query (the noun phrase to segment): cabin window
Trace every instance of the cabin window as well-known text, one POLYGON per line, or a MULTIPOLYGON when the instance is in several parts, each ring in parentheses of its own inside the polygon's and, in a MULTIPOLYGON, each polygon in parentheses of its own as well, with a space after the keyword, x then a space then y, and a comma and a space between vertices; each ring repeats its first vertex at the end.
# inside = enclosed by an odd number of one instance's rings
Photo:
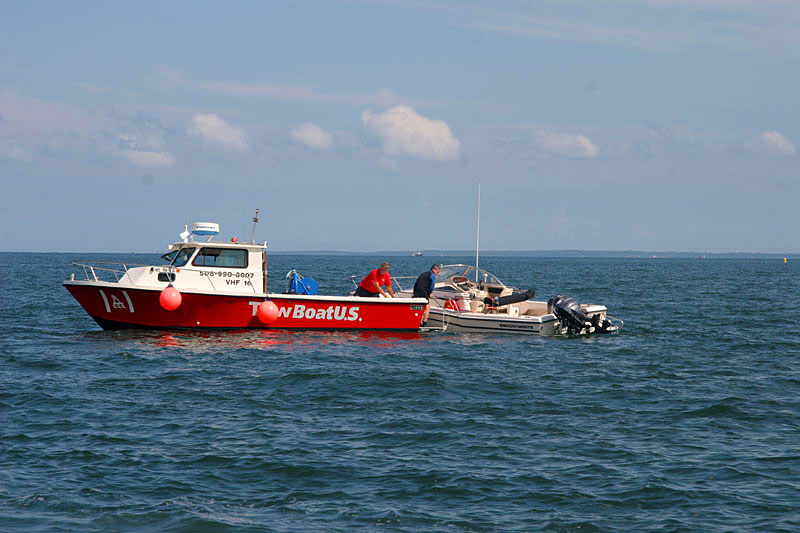
POLYGON ((187 264, 195 250, 195 247, 189 247, 185 248, 182 248, 175 257, 172 263, 172 266, 177 267, 181 267, 187 264))
POLYGON ((247 250, 239 249, 211 248, 201 248, 193 262, 193 266, 216 267, 239 268, 247 268, 248 264, 248 255, 247 250))

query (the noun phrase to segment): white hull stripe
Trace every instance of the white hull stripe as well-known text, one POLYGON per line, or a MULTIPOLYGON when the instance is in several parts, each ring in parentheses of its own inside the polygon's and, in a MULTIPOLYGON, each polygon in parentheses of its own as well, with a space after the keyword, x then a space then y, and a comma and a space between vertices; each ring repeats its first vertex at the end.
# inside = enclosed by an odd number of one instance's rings
POLYGON ((127 292, 128 291, 122 291, 122 293, 127 301, 130 313, 134 313, 134 308, 131 300, 127 292))
POLYGON ((109 302, 103 290, 99 290, 99 292, 102 298, 105 305, 106 311, 108 313, 112 312, 109 304, 109 302))

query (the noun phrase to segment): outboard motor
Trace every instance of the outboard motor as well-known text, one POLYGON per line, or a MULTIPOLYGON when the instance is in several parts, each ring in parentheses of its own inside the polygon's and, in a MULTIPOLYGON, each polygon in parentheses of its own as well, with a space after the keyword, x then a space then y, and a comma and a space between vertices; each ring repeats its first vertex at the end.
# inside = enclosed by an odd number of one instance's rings
POLYGON ((553 314, 560 320, 562 327, 566 327, 568 334, 581 334, 590 333, 595 330, 594 326, 589 316, 580 309, 580 304, 574 299, 561 295, 557 295, 548 300, 548 312, 553 314))
POLYGON ((484 304, 494 307, 497 307, 509 304, 520 302, 531 299, 535 296, 535 291, 533 289, 525 291, 515 292, 510 295, 499 297, 490 297, 484 298, 484 304))
POLYGON ((587 315, 581 308, 579 303, 574 299, 561 295, 557 295, 548 300, 548 312, 555 314, 561 323, 562 328, 566 328, 568 334, 585 334, 597 331, 604 333, 608 333, 618 330, 618 327, 605 317, 604 313, 591 316, 587 315))

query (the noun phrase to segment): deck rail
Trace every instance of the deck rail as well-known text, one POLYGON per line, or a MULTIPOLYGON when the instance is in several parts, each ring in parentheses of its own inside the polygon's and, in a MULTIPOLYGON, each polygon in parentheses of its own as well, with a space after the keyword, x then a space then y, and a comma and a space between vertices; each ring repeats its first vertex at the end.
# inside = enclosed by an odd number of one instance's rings
MULTIPOLYGON (((401 285, 400 280, 415 280, 417 276, 391 276, 393 288, 394 287, 395 292, 399 292, 405 290, 401 285)), ((358 288, 361 276, 352 275, 348 277, 353 284, 355 289, 358 288)))
MULTIPOLYGON (((169 267, 169 265, 159 265, 126 263, 120 262, 98 261, 87 261, 79 262, 73 261, 72 265, 78 267, 82 270, 85 281, 99 281, 119 283, 122 278, 128 273, 130 268, 137 267, 149 267, 154 268, 169 267)), ((205 280, 214 291, 223 290, 224 285, 218 289, 214 281, 213 276, 205 275, 201 275, 198 280, 205 280)), ((174 271, 206 273, 209 271, 185 266, 174 271)), ((255 284, 250 284, 249 287, 254 294, 259 294, 255 287, 255 284)), ((131 286, 136 287, 137 283, 129 277, 131 286)), ((74 272, 71 276, 71 281, 76 279, 74 272)))
MULTIPOLYGON (((98 261, 77 262, 73 260, 72 265, 81 268, 84 274, 85 280, 90 281, 112 281, 109 279, 113 276, 115 282, 119 282, 122 277, 127 274, 130 267, 134 267, 149 266, 142 264, 132 264, 120 262, 98 261)), ((73 273, 72 279, 75 278, 73 273)))

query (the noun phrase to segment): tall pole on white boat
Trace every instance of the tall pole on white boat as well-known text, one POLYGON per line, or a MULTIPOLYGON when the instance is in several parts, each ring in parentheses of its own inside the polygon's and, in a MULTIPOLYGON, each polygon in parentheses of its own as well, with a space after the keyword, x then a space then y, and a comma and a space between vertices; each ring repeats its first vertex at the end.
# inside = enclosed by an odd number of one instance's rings
POLYGON ((478 283, 479 250, 480 228, 480 184, 478 184, 478 190, 477 213, 477 221, 476 244, 476 273, 475 271, 476 279, 476 283, 478 283))

